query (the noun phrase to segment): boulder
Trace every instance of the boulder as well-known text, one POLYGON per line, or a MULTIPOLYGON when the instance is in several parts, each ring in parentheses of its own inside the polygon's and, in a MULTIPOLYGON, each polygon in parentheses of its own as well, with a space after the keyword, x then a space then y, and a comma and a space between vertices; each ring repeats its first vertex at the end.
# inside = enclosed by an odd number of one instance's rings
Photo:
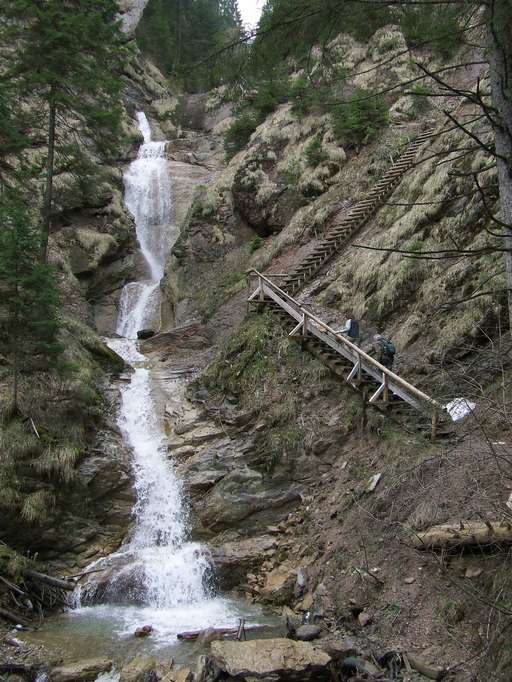
POLYGON ((156 681, 156 673, 157 663, 155 658, 151 656, 143 654, 139 654, 122 668, 120 675, 120 682, 152 682, 156 681))
POLYGON ((146 625, 136 629, 134 633, 134 636, 140 638, 144 638, 148 636, 152 633, 153 629, 154 628, 150 625, 146 625))
POLYGON ((350 638, 336 639, 322 640, 321 645, 322 649, 336 662, 342 661, 346 658, 355 656, 356 657, 361 655, 361 649, 355 640, 350 638))
POLYGON ((320 637, 322 630, 319 626, 312 624, 306 624, 297 628, 294 638, 300 641, 311 641, 320 637))
POLYGON ((155 336, 156 334, 155 330, 149 329, 142 329, 144 330, 140 330, 137 332, 137 336, 139 340, 144 340, 149 339, 155 336))
POLYGON ((101 674, 108 672, 113 668, 113 662, 107 659, 98 658, 83 660, 54 668, 49 675, 50 682, 73 682, 95 680, 101 674))
POLYGON ((224 673, 235 679, 244 679, 274 681, 304 682, 308 680, 331 680, 330 664, 331 660, 330 656, 320 649, 307 642, 297 642, 286 639, 269 639, 240 642, 213 642, 211 646, 211 659, 215 667, 224 673))

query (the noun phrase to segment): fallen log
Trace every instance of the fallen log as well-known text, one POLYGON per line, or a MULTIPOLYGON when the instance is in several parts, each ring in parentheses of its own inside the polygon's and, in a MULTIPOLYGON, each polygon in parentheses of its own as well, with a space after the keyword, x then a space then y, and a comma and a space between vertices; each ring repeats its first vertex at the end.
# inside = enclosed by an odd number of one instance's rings
POLYGON ((21 625, 27 626, 28 622, 22 617, 3 608, 0 608, 0 617, 16 625, 20 624, 21 625))
POLYGON ((24 571, 25 575, 35 581, 45 584, 54 588, 61 589, 69 591, 73 591, 76 586, 74 582, 46 575, 30 569, 24 571))
MULTIPOLYGON (((179 640, 190 641, 194 641, 203 635, 211 635, 221 637, 230 635, 237 636, 240 630, 240 626, 233 628, 210 628, 194 631, 188 631, 176 634, 179 640)), ((265 626, 258 625, 248 626, 244 624, 243 629, 245 631, 258 629, 265 626)))
POLYGON ((458 547, 477 545, 507 544, 512 542, 512 524, 505 521, 481 522, 465 521, 443 524, 432 527, 424 532, 416 533, 412 539, 413 545, 418 549, 446 549, 458 547))

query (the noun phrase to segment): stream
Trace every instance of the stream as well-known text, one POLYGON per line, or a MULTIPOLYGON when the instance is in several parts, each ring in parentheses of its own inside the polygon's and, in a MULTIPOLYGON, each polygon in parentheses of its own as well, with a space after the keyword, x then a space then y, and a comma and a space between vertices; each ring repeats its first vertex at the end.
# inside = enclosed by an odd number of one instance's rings
MULTIPOLYGON (((48 620, 41 630, 26 635, 23 639, 44 645, 49 651, 57 651, 68 661, 105 655, 113 660, 118 668, 138 653, 147 652, 184 663, 198 656, 197 644, 178 642, 176 635, 180 632, 211 627, 236 627, 243 616, 249 625, 269 625, 273 619, 243 602, 216 595, 212 587, 212 572, 206 547, 190 540, 187 506, 181 482, 175 473, 173 461, 169 459, 162 410, 154 396, 157 388, 152 378, 151 360, 138 350, 137 332, 145 328, 159 328, 160 281, 163 276, 166 259, 177 236, 177 229, 172 220, 171 184, 166 155, 166 142, 153 142, 149 124, 144 113, 138 113, 137 118, 144 141, 136 158, 125 173, 125 203, 134 217, 140 249, 147 264, 147 279, 125 285, 122 293, 117 324, 118 338, 108 340, 108 344, 133 368, 129 383, 121 383, 121 401, 118 422, 125 441, 133 452, 133 472, 136 503, 133 512, 133 528, 121 548, 113 554, 91 564, 86 570, 93 571, 88 582, 75 591, 75 609, 48 620), (134 638, 134 630, 148 624, 154 629, 146 639, 134 638)), ((173 379, 173 387, 177 395, 183 392, 183 380, 173 379)))

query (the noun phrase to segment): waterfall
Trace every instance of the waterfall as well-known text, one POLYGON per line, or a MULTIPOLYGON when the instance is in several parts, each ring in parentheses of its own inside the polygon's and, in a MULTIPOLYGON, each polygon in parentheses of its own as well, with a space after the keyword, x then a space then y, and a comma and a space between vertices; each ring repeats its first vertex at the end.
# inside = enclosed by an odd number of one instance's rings
MULTIPOLYGON (((125 285, 121 298, 117 328, 120 338, 111 340, 108 344, 135 368, 130 383, 122 387, 121 406, 118 422, 126 442, 133 452, 134 487, 136 494, 134 513, 134 527, 128 540, 119 551, 94 564, 95 569, 112 568, 107 587, 103 584, 101 602, 130 603, 162 609, 199 602, 208 596, 205 584, 209 563, 200 545, 188 541, 188 522, 181 484, 168 457, 164 428, 154 400, 151 373, 147 366, 148 359, 137 349, 137 331, 153 321, 160 305, 159 282, 164 273, 165 261, 177 234, 172 222, 171 201, 171 184, 166 157, 166 142, 153 142, 147 118, 142 112, 137 117, 144 140, 137 158, 125 173, 125 202, 135 220, 137 237, 148 268, 150 278, 125 285)), ((93 596, 97 586, 93 580, 83 590, 83 601, 93 596)))
MULTIPOLYGON (((140 249, 147 266, 146 278, 127 284, 122 292, 117 325, 118 336, 107 343, 133 367, 129 383, 121 382, 121 400, 118 423, 125 442, 132 452, 133 476, 136 501, 133 511, 133 526, 122 546, 111 554, 90 564, 84 571, 84 577, 73 594, 75 607, 42 628, 40 635, 47 633, 52 648, 58 643, 57 651, 72 659, 103 656, 113 660, 119 668, 142 651, 154 651, 155 655, 189 664, 190 650, 177 640, 177 633, 211 627, 236 627, 241 617, 251 619, 254 624, 260 623, 260 609, 251 609, 235 600, 211 594, 207 584, 210 567, 206 552, 201 544, 189 541, 189 523, 182 485, 175 471, 172 455, 168 450, 161 405, 151 369, 151 362, 138 348, 137 331, 157 321, 160 304, 159 281, 164 272, 166 257, 177 235, 172 219, 171 186, 164 142, 152 142, 150 126, 143 113, 136 116, 144 139, 137 158, 125 173, 125 200, 134 217, 140 249), (134 636, 134 631, 144 625, 152 625, 153 631, 143 642, 134 636)), ((186 383, 183 379, 174 379, 166 387, 177 401, 184 400, 186 383)), ((109 682, 119 679, 118 672, 98 677, 98 681, 109 682)))

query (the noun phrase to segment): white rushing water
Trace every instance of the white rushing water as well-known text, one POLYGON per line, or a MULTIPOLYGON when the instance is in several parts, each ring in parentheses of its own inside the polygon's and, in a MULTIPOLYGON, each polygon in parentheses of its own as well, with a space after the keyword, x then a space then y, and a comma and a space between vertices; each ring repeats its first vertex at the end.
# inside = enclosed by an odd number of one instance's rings
POLYGON ((150 128, 144 113, 138 113, 137 117, 144 140, 137 158, 125 173, 125 202, 134 217, 140 249, 147 263, 150 278, 126 285, 122 293, 117 329, 120 338, 111 340, 108 344, 135 368, 130 383, 122 387, 119 424, 125 440, 133 452, 134 485, 137 499, 134 511, 134 527, 130 537, 119 551, 92 565, 89 569, 106 569, 109 576, 106 586, 94 577, 82 591, 81 600, 87 604, 87 598, 104 602, 101 606, 82 607, 79 612, 94 612, 95 617, 106 619, 121 634, 132 634, 135 628, 146 622, 154 626, 156 638, 164 642, 181 630, 233 623, 236 611, 228 601, 210 596, 207 584, 209 563, 201 545, 188 541, 188 521, 181 482, 175 474, 173 463, 169 458, 162 416, 158 412, 148 360, 137 348, 137 332, 154 321, 159 308, 159 282, 164 272, 165 260, 177 235, 172 223, 171 202, 171 185, 165 152, 166 142, 152 142, 150 128))

